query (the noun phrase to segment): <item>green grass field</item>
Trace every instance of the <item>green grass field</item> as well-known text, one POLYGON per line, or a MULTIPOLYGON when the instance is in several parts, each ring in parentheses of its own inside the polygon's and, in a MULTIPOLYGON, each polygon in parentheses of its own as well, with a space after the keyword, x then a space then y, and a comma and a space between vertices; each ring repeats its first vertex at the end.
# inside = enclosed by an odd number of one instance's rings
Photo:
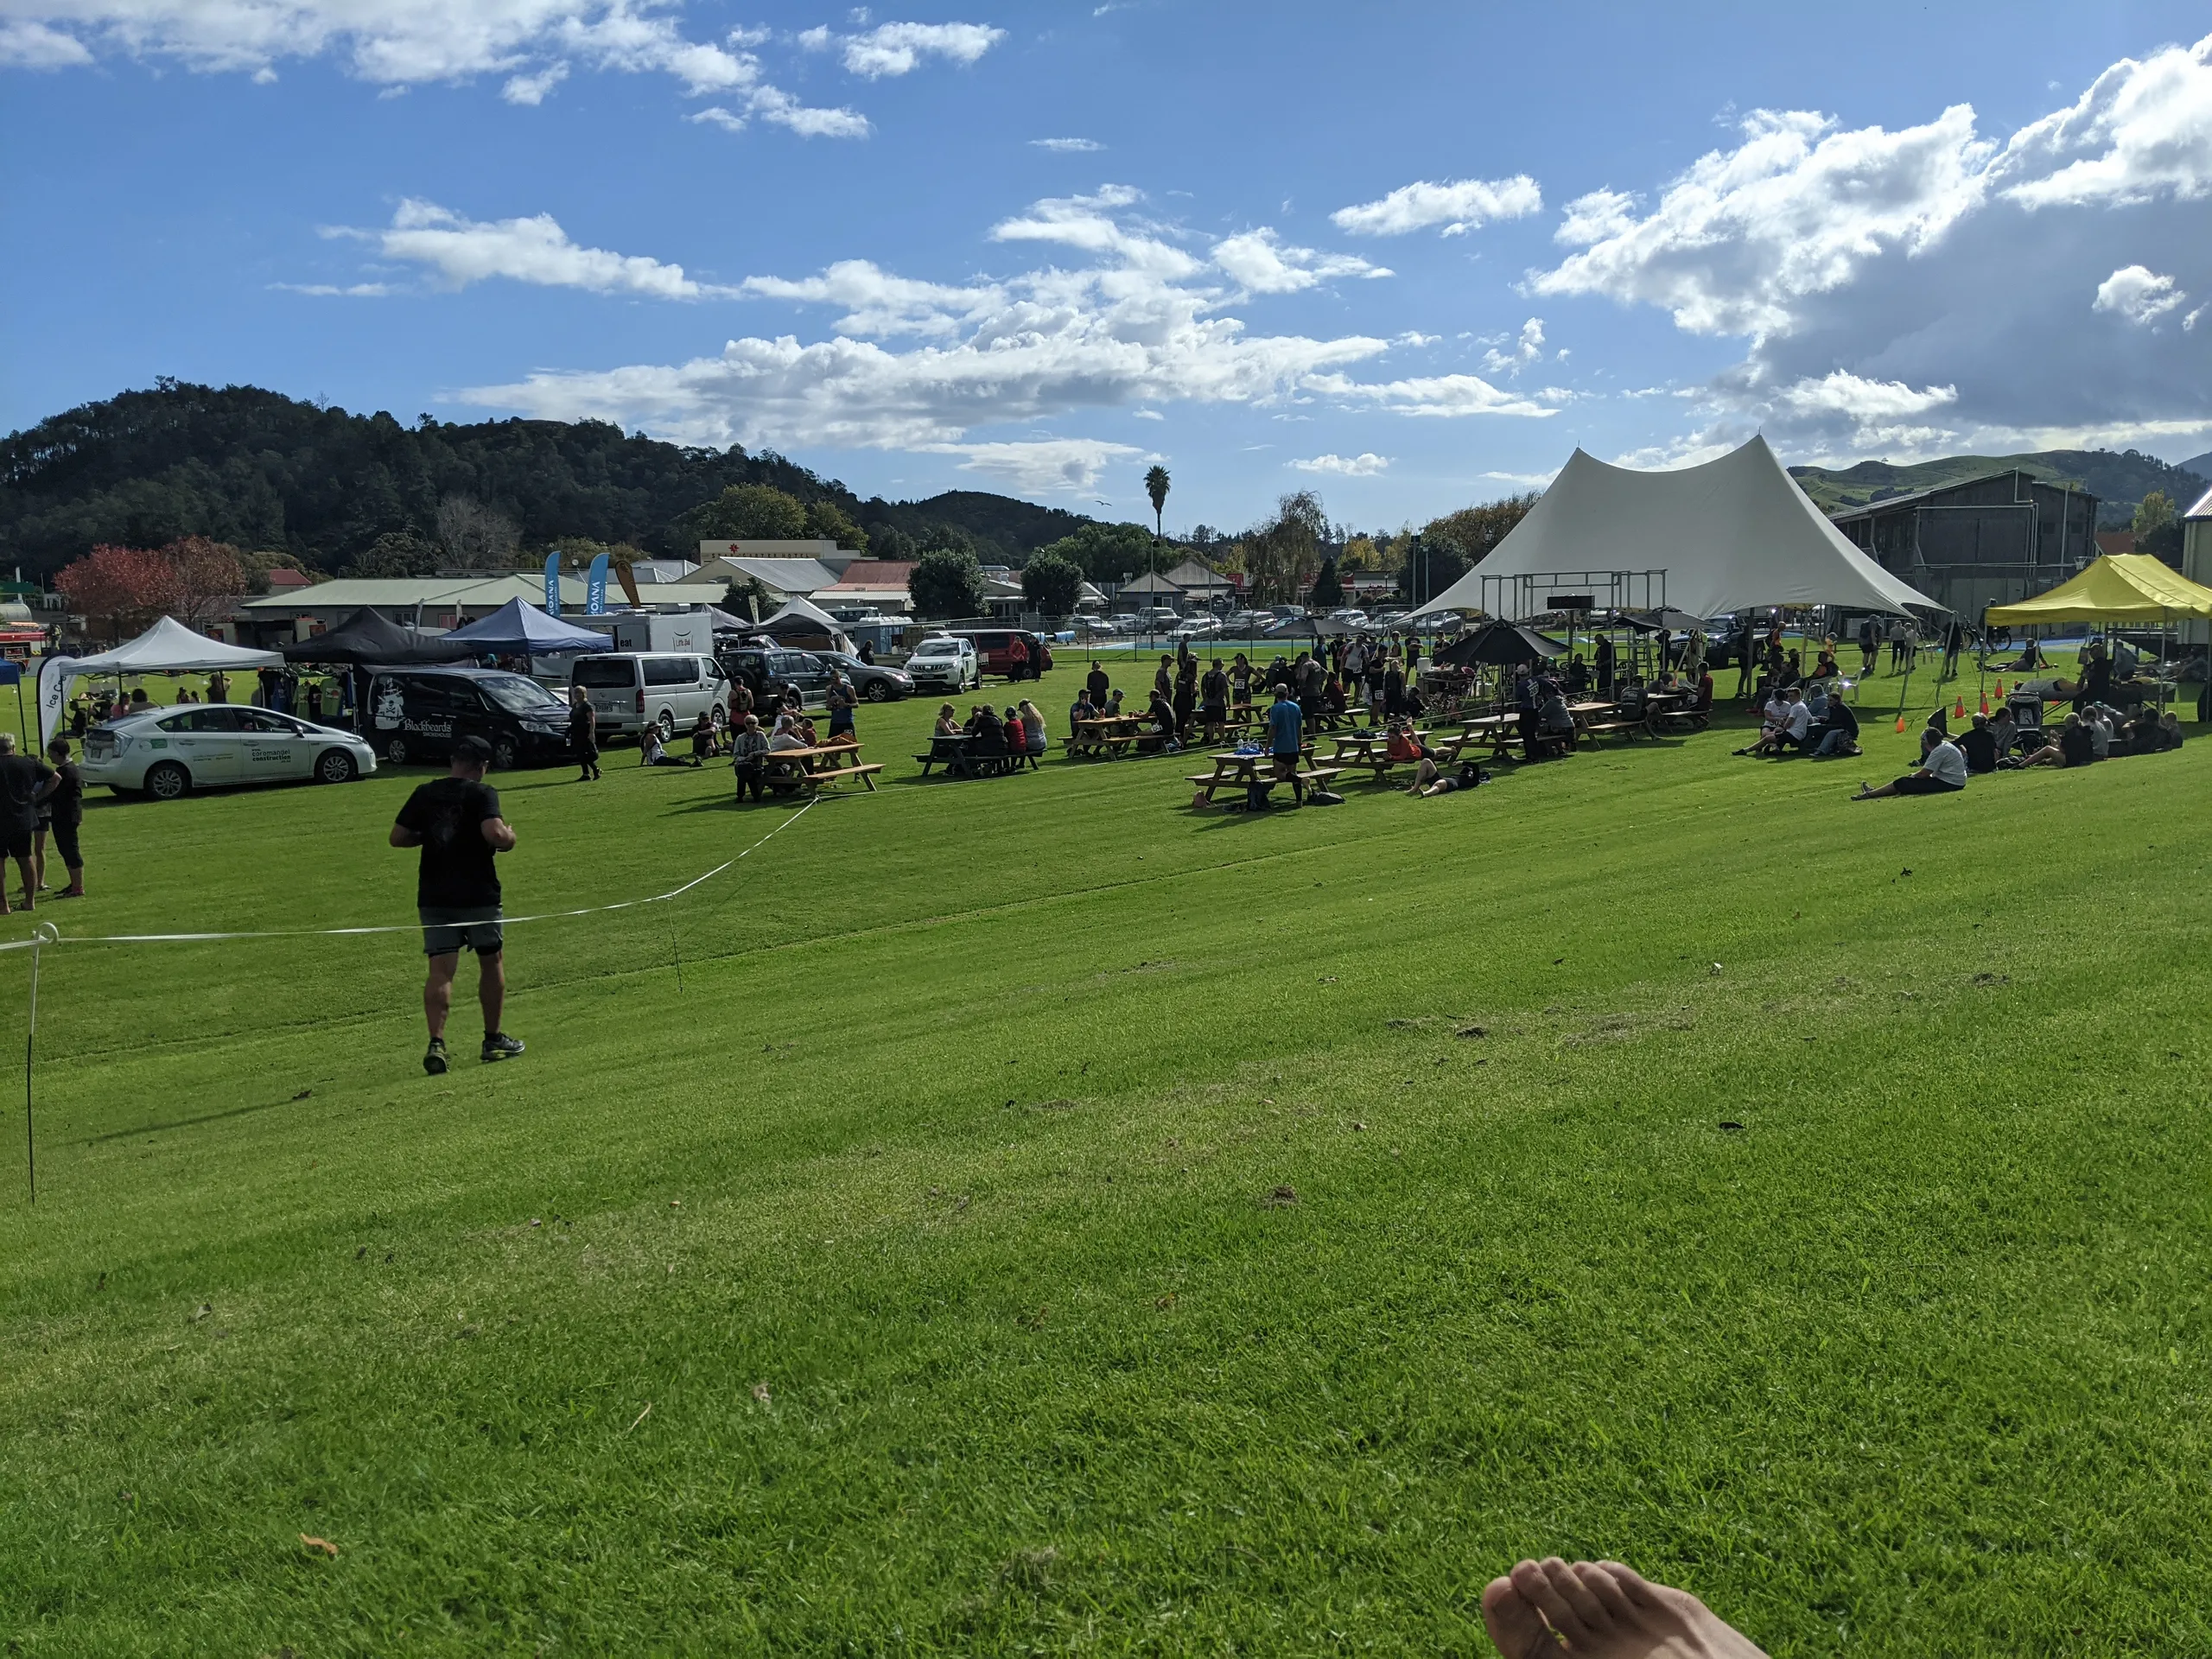
MULTIPOLYGON (((1191 813, 1178 760, 1074 765, 978 784, 906 782, 934 700, 861 712, 861 736, 898 782, 820 805, 682 902, 514 929, 509 1027, 531 1045, 517 1063, 422 1075, 417 948, 409 935, 45 950, 38 1023, 39 1204, 25 1206, 20 1102, 1 1141, 0 1618, 9 1653, 1482 1653, 1480 1586, 1521 1553, 1608 1554, 1698 1592, 1776 1654, 2174 1655, 2209 1651, 2206 923, 2211 749, 1977 781, 1960 798, 1847 804, 1852 787, 1903 770, 1912 741, 1872 720, 1864 763, 1736 760, 1732 731, 1582 755, 1433 802, 1354 785, 1344 806, 1255 816, 1191 813)), ((415 774, 89 810, 90 900, 40 911, 73 934, 410 921, 414 859, 384 839, 415 774)), ((618 750, 595 787, 555 772, 498 778, 522 846, 504 861, 514 913, 657 893, 758 842, 788 810, 730 805, 728 771, 641 772, 618 750)), ((22 1037, 28 962, 0 956, 0 1029, 22 1037)), ((1067 658, 1040 699, 1058 723, 1080 669, 1067 658)))

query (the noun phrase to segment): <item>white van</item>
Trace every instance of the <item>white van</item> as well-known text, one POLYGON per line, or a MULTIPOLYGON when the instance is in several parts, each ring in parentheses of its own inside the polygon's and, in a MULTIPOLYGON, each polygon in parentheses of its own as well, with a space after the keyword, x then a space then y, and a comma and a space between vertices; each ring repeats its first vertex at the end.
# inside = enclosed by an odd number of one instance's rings
POLYGON ((727 725, 728 691, 725 673, 711 656, 673 653, 608 652, 579 655, 571 666, 570 685, 582 687, 597 711, 601 736, 639 734, 648 719, 659 723, 665 739, 692 726, 702 711, 709 715, 719 729, 727 725))

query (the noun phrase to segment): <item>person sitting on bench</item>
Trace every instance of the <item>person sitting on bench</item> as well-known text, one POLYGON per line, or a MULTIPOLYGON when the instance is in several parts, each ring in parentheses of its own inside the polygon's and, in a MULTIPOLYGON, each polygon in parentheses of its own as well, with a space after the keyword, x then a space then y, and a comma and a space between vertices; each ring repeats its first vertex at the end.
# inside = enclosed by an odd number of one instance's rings
POLYGON ((954 704, 948 702, 941 705, 932 734, 937 736, 956 736, 963 734, 963 729, 957 716, 957 711, 954 704))
POLYGON ((1534 760, 1563 756, 1572 752, 1575 733, 1574 723, 1559 685, 1547 677, 1540 683, 1535 722, 1525 746, 1528 760, 1534 760))
POLYGON ((976 760, 999 767, 1008 759, 1010 752, 1007 729, 1000 715, 987 703, 975 709, 967 728, 973 739, 969 753, 976 760))
POLYGON ((1179 747, 1177 738, 1178 722, 1171 697, 1155 687, 1151 695, 1146 718, 1152 721, 1154 730, 1160 739, 1162 748, 1167 752, 1176 752, 1179 747))
POLYGON ((1965 756, 1942 733, 1931 727, 1922 733, 1923 764, 1914 772, 1878 789, 1862 782, 1860 791, 1850 799, 1865 800, 1902 795, 1927 795, 1958 792, 1965 790, 1967 774, 1965 756))

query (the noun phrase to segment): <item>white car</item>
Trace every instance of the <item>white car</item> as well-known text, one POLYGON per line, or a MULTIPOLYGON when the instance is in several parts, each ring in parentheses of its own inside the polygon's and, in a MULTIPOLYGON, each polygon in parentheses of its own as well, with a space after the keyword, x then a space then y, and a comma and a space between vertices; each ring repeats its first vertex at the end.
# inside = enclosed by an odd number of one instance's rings
POLYGON ((972 639, 942 636, 922 640, 903 666, 916 690, 941 690, 959 693, 982 683, 982 670, 972 639))
POLYGON ((143 791, 160 800, 174 800, 197 788, 306 779, 337 785, 375 771, 375 753, 367 742, 353 734, 251 706, 201 703, 131 715, 93 728, 85 736, 79 771, 86 785, 105 785, 121 794, 143 791))
POLYGON ((1174 630, 1174 639, 1186 641, 1201 639, 1217 636, 1221 632, 1220 624, 1210 619, 1195 619, 1183 623, 1174 630))

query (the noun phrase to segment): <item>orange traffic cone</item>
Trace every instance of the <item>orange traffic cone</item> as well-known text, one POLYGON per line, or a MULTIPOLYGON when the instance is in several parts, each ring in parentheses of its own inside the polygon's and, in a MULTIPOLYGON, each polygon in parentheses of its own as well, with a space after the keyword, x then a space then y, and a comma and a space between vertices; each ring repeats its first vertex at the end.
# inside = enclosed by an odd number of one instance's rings
POLYGON ((2000 679, 1996 684, 1996 695, 2001 700, 2005 696, 2004 683, 2000 679))
POLYGON ((1988 697, 1985 695, 1980 700, 1980 712, 1984 717, 1987 716, 1990 711, 1988 697))
POLYGON ((1963 705, 1962 694, 1955 699, 1954 719, 1965 719, 1966 714, 1963 705))
POLYGON ((1906 728, 1906 722, 1904 715, 1900 714, 1897 717, 1895 729, 1897 734, 1903 734, 1906 728))

